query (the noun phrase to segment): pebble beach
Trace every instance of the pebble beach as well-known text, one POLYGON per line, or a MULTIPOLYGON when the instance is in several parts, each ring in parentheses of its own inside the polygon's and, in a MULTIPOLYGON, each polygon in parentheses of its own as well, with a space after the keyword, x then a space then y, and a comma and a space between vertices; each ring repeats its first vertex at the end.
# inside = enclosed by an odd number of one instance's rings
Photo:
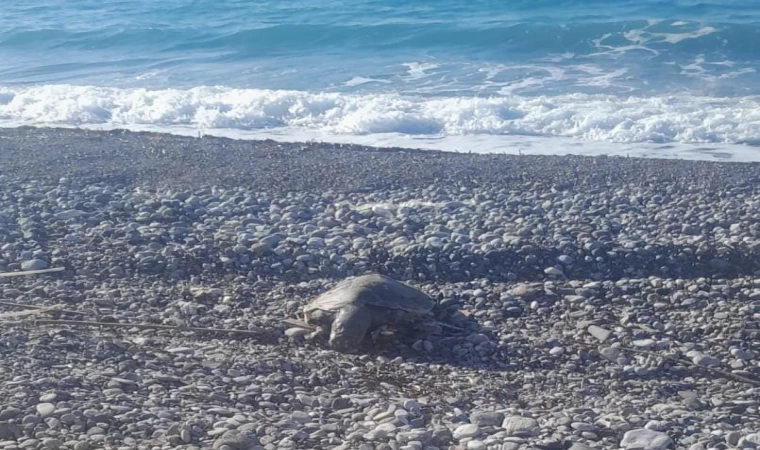
POLYGON ((61 272, 0 279, 0 405, 0 449, 94 450, 99 449, 271 450, 284 449, 436 450, 753 449, 760 445, 760 164, 573 156, 513 156, 370 148, 351 145, 250 141, 118 131, 16 128, 0 130, 0 273, 63 267, 61 272), (379 272, 418 287, 436 299, 435 317, 449 326, 423 337, 393 339, 342 354, 304 340, 305 330, 289 328, 282 320, 298 317, 305 303, 347 276, 379 272), (44 319, 258 331, 257 336, 34 323, 44 319), (24 305, 63 309, 20 316, 24 305))

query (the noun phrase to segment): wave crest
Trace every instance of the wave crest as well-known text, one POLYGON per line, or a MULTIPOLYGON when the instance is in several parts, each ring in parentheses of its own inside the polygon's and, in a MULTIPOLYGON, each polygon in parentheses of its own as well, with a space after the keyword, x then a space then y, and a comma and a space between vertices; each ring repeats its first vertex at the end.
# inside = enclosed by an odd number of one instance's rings
POLYGON ((570 137, 594 141, 629 143, 711 143, 732 144, 756 141, 760 135, 760 97, 725 98, 684 96, 626 97, 596 94, 569 94, 537 97, 497 96, 486 98, 405 96, 391 93, 373 94, 312 93, 303 91, 244 89, 221 87, 203 87, 153 90, 137 88, 128 89, 69 85, 46 85, 20 88, 0 88, 0 122, 6 125, 41 125, 129 127, 135 125, 194 128, 203 131, 226 129, 246 131, 256 130, 299 129, 343 135, 367 135, 393 133, 418 136, 504 135, 570 137))

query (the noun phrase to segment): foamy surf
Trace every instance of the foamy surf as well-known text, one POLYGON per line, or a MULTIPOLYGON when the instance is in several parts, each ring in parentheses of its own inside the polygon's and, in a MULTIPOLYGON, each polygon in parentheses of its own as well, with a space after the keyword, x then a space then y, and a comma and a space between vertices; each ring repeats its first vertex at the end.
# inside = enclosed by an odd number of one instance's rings
POLYGON ((571 139, 587 144, 618 144, 658 148, 683 145, 723 149, 754 142, 760 134, 760 97, 727 98, 687 96, 645 97, 582 94, 530 97, 512 95, 486 97, 436 97, 406 96, 392 93, 370 94, 317 93, 283 90, 237 89, 225 87, 197 87, 184 90, 172 89, 113 88, 65 85, 45 85, 28 87, 0 88, 0 122, 4 126, 26 125, 131 128, 147 127, 168 132, 223 134, 238 137, 269 135, 291 140, 306 136, 374 145, 396 143, 425 147, 432 142, 436 148, 448 147, 466 137, 468 150, 484 144, 488 150, 498 151, 515 145, 502 142, 548 142, 540 138, 571 139))

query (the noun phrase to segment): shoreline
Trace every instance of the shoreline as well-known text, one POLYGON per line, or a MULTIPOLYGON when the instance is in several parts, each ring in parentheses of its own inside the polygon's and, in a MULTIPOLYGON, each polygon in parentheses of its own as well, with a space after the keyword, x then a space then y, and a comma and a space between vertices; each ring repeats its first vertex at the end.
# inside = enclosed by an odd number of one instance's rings
POLYGON ((600 186, 665 182, 678 184, 689 177, 708 188, 752 182, 760 179, 760 163, 727 161, 723 162, 607 156, 564 155, 560 156, 464 153, 436 150, 367 147, 363 145, 240 140, 208 136, 198 138, 159 133, 120 130, 96 131, 79 129, 19 127, 0 129, 0 173, 12 178, 45 178, 65 177, 86 181, 109 179, 126 183, 182 187, 205 185, 234 186, 243 184, 253 188, 276 191, 324 189, 343 191, 374 189, 421 187, 432 184, 452 184, 470 186, 487 184, 524 186, 536 184, 575 190, 600 186))

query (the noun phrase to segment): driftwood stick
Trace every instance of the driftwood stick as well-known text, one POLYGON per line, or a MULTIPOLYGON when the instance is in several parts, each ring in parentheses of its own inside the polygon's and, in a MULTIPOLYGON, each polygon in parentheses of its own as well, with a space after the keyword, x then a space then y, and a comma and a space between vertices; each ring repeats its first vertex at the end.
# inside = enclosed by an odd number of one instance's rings
POLYGON ((227 334, 238 334, 250 336, 261 336, 265 333, 262 329, 252 330, 226 329, 174 326, 167 325, 149 324, 116 323, 104 322, 64 320, 54 320, 42 319, 26 322, 16 322, 15 325, 26 323, 37 325, 69 325, 77 327, 96 327, 119 328, 130 328, 147 329, 168 330, 190 332, 227 334))
MULTIPOLYGON (((760 387, 760 380, 750 378, 713 367, 700 366, 687 359, 666 355, 660 353, 623 346, 619 346, 618 349, 627 352, 651 356, 678 363, 698 369, 703 369, 710 373, 754 386, 760 387)), ((589 348, 596 348, 596 345, 577 341, 573 341, 575 344, 589 348)))
POLYGON ((66 270, 62 267, 56 267, 58 268, 53 268, 38 270, 23 271, 11 272, 0 272, 0 278, 13 277, 41 274, 59 272, 66 270))
POLYGON ((9 312, 5 313, 0 313, 0 321, 5 320, 9 318, 15 318, 46 313, 49 311, 42 309, 28 309, 26 310, 9 312))
POLYGON ((733 380, 760 387, 760 380, 752 379, 713 367, 705 366, 700 366, 689 360, 672 356, 661 354, 654 352, 626 347, 621 346, 620 349, 628 352, 642 354, 661 358, 693 367, 693 368, 704 369, 709 372, 711 372, 733 380))
POLYGON ((57 312, 70 314, 77 315, 85 315, 85 313, 77 311, 70 310, 60 309, 55 306, 49 307, 22 304, 4 301, 0 301, 0 305, 22 308, 28 309, 43 310, 53 312, 57 312))

